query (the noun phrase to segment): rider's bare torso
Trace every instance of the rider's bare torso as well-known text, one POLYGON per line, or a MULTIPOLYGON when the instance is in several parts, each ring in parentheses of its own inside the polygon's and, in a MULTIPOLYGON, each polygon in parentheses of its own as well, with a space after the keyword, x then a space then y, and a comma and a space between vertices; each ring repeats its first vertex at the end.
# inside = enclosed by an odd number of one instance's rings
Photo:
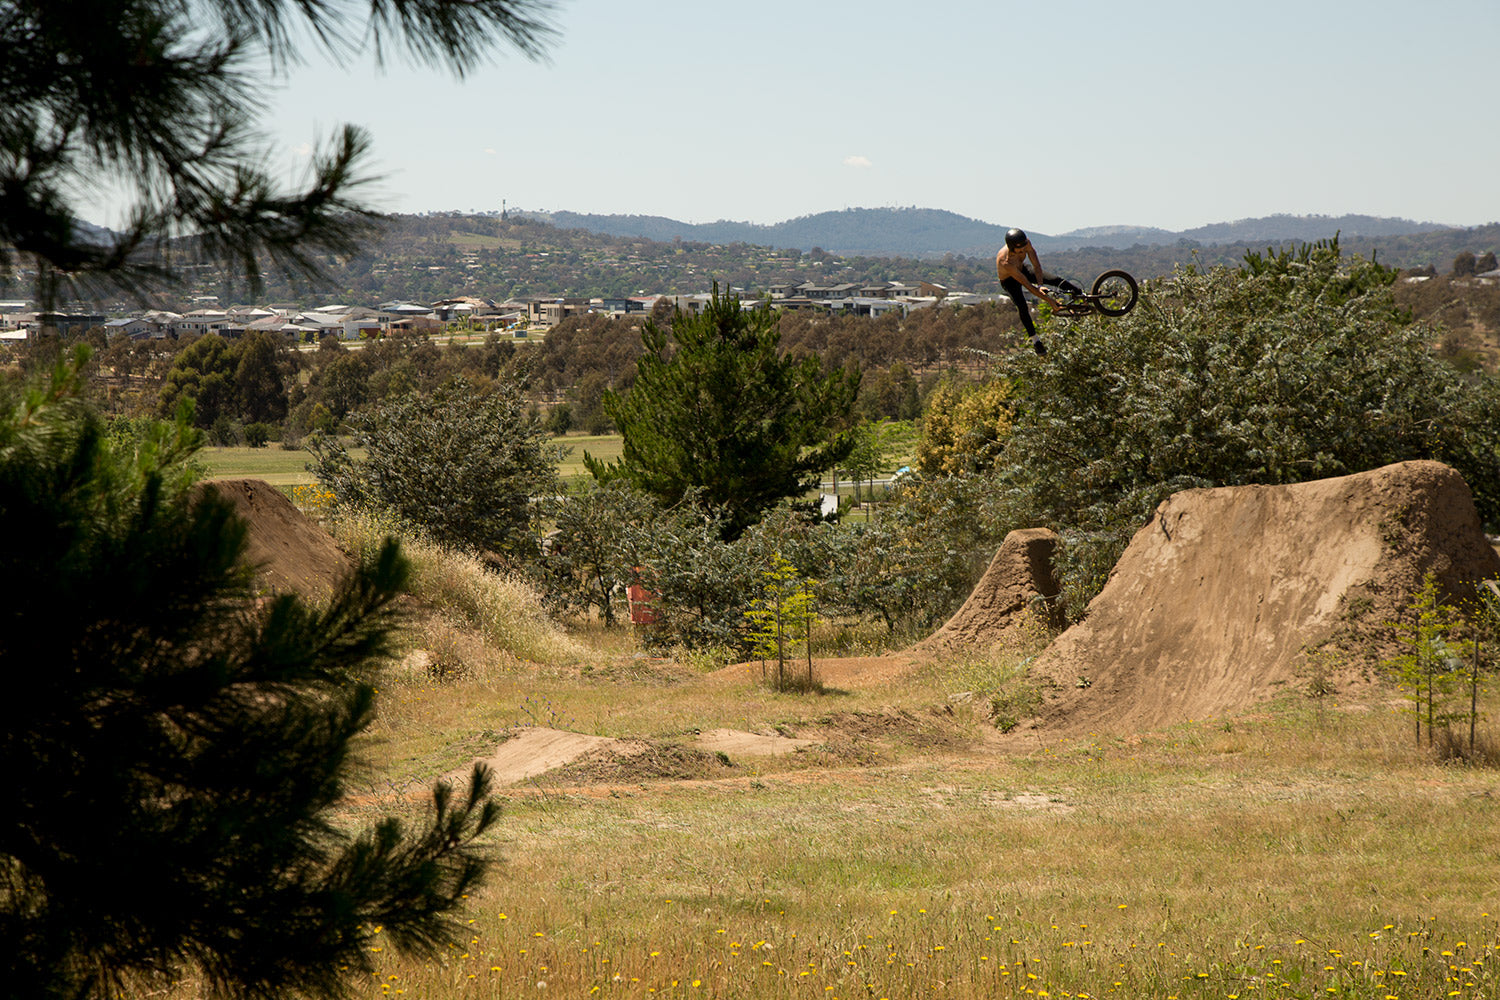
POLYGON ((1032 276, 1039 276, 1043 273, 1033 245, 1028 242, 1024 247, 1012 248, 1007 245, 1001 247, 997 253, 996 260, 997 277, 1002 281, 1008 278, 1016 280, 1028 291, 1047 302, 1055 304, 1054 299, 1036 286, 1032 276), (1030 263, 1030 276, 1022 267, 1030 263))

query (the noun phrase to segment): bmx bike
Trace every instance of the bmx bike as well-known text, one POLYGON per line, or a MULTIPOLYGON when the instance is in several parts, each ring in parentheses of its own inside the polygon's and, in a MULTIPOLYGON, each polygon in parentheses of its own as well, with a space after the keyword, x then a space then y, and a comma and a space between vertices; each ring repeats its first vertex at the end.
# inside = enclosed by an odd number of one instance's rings
POLYGON ((1086 315, 1096 312, 1109 317, 1123 316, 1132 310, 1137 303, 1139 291, 1136 279, 1124 270, 1112 269, 1102 273, 1094 280, 1091 291, 1085 292, 1076 284, 1053 279, 1040 285, 1060 304, 1054 308, 1054 314, 1071 316, 1086 315))

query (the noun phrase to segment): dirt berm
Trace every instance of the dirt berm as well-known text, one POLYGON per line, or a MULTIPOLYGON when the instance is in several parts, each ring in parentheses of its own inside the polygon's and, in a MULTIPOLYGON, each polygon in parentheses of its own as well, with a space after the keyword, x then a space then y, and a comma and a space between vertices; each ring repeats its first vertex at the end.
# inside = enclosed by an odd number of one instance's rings
POLYGON ((1347 650, 1335 685, 1357 683, 1390 648, 1391 628, 1429 571, 1452 597, 1473 597, 1475 581, 1500 577, 1500 558, 1483 533, 1468 486, 1454 470, 1437 462, 1417 460, 1351 476, 1286 486, 1257 486, 1191 490, 1169 497, 1133 539, 1083 620, 1059 636, 1033 664, 1033 676, 1051 682, 1046 706, 1036 726, 1115 733, 1133 732, 1245 709, 1304 677, 1310 647, 1347 650))

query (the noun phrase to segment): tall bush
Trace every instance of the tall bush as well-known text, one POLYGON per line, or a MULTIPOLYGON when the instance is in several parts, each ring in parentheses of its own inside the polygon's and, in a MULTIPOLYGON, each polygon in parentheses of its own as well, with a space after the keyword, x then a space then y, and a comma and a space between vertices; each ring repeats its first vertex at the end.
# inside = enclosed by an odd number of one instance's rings
POLYGON ((536 554, 540 522, 538 500, 549 500, 559 489, 555 464, 561 456, 514 381, 503 379, 485 388, 458 377, 429 394, 407 393, 350 418, 365 443, 367 455, 358 459, 335 437, 315 437, 307 443, 316 460, 313 470, 320 483, 333 492, 340 503, 389 513, 441 544, 529 560, 536 554))
MULTIPOLYGON (((1242 269, 1185 267, 1147 289, 1137 310, 1120 319, 1090 319, 1068 329, 1044 359, 1021 353, 1002 361, 1000 372, 1012 382, 1015 422, 999 464, 1001 488, 1013 489, 1034 522, 1059 529, 1069 546, 1117 553, 1160 501, 1176 490, 1199 486, 1291 483, 1358 472, 1409 459, 1436 459, 1452 465, 1466 478, 1485 521, 1500 523, 1500 385, 1493 376, 1466 377, 1432 356, 1435 331, 1407 321, 1394 305, 1390 289, 1395 272, 1359 258, 1344 258, 1336 241, 1248 256, 1242 269)), ((1081 550, 1073 556, 1084 567, 1104 560, 1081 550)))

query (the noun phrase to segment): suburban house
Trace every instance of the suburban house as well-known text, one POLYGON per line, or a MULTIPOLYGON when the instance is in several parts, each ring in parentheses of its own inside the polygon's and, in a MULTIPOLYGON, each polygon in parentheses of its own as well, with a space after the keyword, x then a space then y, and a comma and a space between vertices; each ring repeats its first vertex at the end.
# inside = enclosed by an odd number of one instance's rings
MULTIPOLYGON (((94 313, 31 313, 25 301, 0 301, 0 337, 25 339, 41 328, 72 334, 101 326, 107 335, 144 339, 194 337, 213 332, 231 339, 252 332, 275 333, 297 342, 314 343, 329 335, 345 340, 365 339, 394 333, 438 334, 455 326, 473 330, 514 330, 519 338, 530 330, 551 328, 569 316, 599 314, 613 318, 649 314, 661 303, 689 315, 699 315, 712 298, 707 292, 682 295, 642 294, 614 297, 532 296, 498 303, 476 296, 454 296, 427 304, 404 301, 385 302, 374 308, 333 304, 304 309, 295 304, 221 307, 215 295, 195 296, 193 310, 185 314, 157 311, 138 312, 116 318, 94 313)), ((901 314, 939 302, 961 306, 989 300, 994 296, 951 295, 945 287, 925 281, 910 283, 889 281, 869 283, 786 283, 770 286, 766 299, 741 298, 746 309, 768 303, 777 309, 822 311, 829 313, 876 317, 898 310, 901 314)), ((744 296, 744 289, 730 288, 728 293, 744 296)))
POLYGON ((555 326, 568 316, 586 314, 589 310, 590 300, 583 298, 564 297, 548 299, 534 299, 529 301, 527 316, 529 323, 546 327, 555 326))
POLYGON ((226 312, 216 309, 196 309, 182 316, 174 324, 174 334, 179 337, 184 336, 199 336, 209 333, 218 333, 232 321, 226 312))

